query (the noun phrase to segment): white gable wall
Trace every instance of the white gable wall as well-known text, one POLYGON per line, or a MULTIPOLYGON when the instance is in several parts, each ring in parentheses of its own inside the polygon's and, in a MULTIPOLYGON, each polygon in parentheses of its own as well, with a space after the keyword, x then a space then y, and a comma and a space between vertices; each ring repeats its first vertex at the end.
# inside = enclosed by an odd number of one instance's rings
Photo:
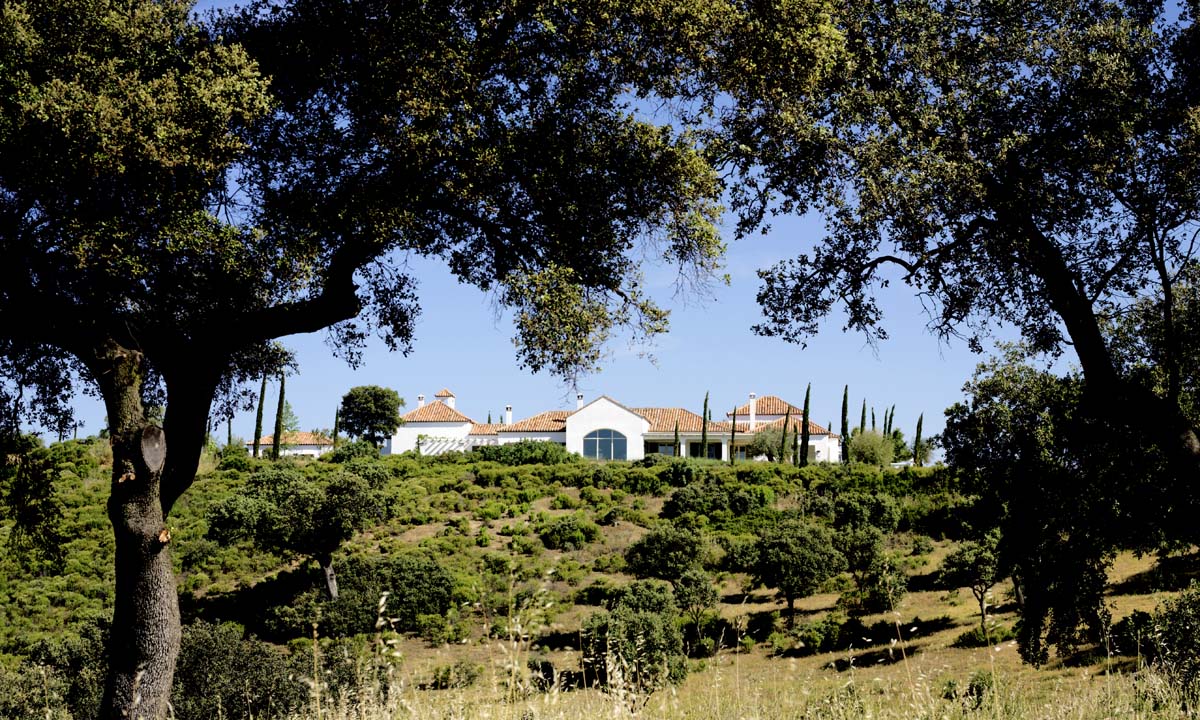
POLYGON ((596 430, 609 429, 619 432, 625 436, 627 441, 627 460, 638 460, 644 457, 644 436, 649 430, 650 424, 645 418, 632 412, 606 397, 600 397, 569 416, 566 421, 566 447, 569 452, 583 455, 583 440, 586 435, 596 430))
POLYGON ((439 454, 453 450, 466 450, 466 439, 472 427, 472 423, 438 422, 409 422, 400 426, 385 447, 385 454, 397 454, 416 449, 419 437, 423 454, 439 454))

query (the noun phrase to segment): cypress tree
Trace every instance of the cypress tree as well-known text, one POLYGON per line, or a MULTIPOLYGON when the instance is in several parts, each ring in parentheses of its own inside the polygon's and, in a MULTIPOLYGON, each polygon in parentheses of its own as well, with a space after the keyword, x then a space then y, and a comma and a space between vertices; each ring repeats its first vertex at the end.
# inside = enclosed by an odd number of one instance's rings
POLYGON ((338 443, 339 435, 340 407, 335 408, 335 416, 333 424, 332 439, 333 446, 336 448, 338 443))
MULTIPOLYGON (((842 442, 841 445, 841 459, 843 463, 848 463, 849 459, 848 454, 848 440, 849 436, 848 411, 848 383, 844 388, 841 416, 841 424, 840 429, 842 442)), ((831 424, 830 429, 833 429, 831 424)))
POLYGON ((732 414, 731 433, 729 448, 730 456, 729 460, 731 465, 734 465, 735 461, 734 445, 736 438, 737 408, 735 407, 732 414))
POLYGON ((811 383, 809 383, 806 392, 804 403, 801 434, 799 466, 806 466, 808 463, 808 459, 810 443, 810 427, 809 423, 810 407, 811 383))
POLYGON ((227 417, 227 446, 231 446, 233 437, 232 434, 232 417, 227 417))
POLYGON ((872 406, 871 411, 871 428, 872 432, 876 431, 876 415, 875 410, 872 406))
POLYGON ((916 427, 916 431, 914 439, 913 450, 913 455, 914 465, 918 467, 922 465, 921 449, 922 437, 923 413, 919 415, 916 427))
POLYGON ((263 427, 263 419, 265 396, 267 385, 267 374, 264 372, 257 407, 255 428, 253 442, 253 457, 258 458, 260 455, 260 445, 263 427))
POLYGON ((285 373, 280 372, 280 384, 279 395, 273 440, 272 445, 272 458, 278 460, 280 456, 280 451, 282 443, 283 423, 283 419, 285 407, 285 373))
POLYGON ((790 422, 790 404, 786 411, 783 425, 783 429, 781 437, 781 442, 779 450, 779 462, 785 462, 786 460, 788 440, 788 430, 790 422))
POLYGON ((710 393, 706 392, 704 400, 702 415, 701 450, 700 456, 703 458, 708 458, 708 436, 707 434, 709 418, 709 410, 708 405, 710 393))
POLYGON ((680 445, 679 424, 677 419, 674 428, 674 454, 676 457, 680 456, 680 445))
POLYGON ((799 452, 799 442, 800 438, 799 434, 793 434, 792 453, 793 458, 793 462, 798 464, 799 452))
POLYGON ((860 425, 858 429, 858 433, 862 433, 866 431, 867 404, 865 398, 864 398, 862 406, 860 421, 860 425))
POLYGON ((895 421, 895 405, 893 405, 890 410, 890 413, 888 423, 887 432, 886 434, 890 436, 894 433, 895 429, 894 425, 895 421))
POLYGON ((492 415, 490 411, 489 412, 487 418, 487 424, 492 424, 492 415))

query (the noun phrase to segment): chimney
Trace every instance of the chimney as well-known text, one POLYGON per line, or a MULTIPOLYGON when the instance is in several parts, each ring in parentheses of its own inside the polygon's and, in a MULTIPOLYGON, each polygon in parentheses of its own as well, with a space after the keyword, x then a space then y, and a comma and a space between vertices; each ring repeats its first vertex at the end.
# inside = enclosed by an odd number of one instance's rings
POLYGON ((445 404, 450 408, 453 409, 455 408, 456 399, 454 395, 450 395, 444 399, 445 404))
POLYGON ((576 406, 576 410, 582 409, 584 405, 584 395, 581 393, 577 393, 576 399, 577 403, 576 406))
POLYGON ((417 407, 420 408, 424 406, 425 402, 425 394, 418 394, 417 399, 417 407))
POLYGON ((749 430, 754 431, 756 427, 756 401, 757 395, 753 391, 749 395, 749 430))
POLYGON ((504 422, 505 425, 512 425, 512 405, 505 405, 504 422))

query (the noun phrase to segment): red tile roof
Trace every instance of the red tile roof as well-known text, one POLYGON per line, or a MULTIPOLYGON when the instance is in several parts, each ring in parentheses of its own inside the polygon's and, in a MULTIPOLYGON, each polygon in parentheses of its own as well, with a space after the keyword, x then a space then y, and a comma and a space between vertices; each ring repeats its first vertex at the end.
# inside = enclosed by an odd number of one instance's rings
POLYGON ((500 428, 498 432, 565 432, 565 420, 575 411, 557 410, 550 410, 500 428))
POLYGON ((405 423, 430 422, 445 422, 474 423, 470 418, 441 402, 435 401, 401 416, 405 423))
POLYGON ((505 427, 502 423, 478 423, 473 424, 469 432, 470 435, 496 435, 499 430, 505 427))
MULTIPOLYGON (((756 415, 786 415, 789 409, 794 417, 798 417, 803 414, 803 410, 776 396, 770 395, 757 398, 756 405, 756 415)), ((739 417, 749 417, 749 403, 736 408, 736 412, 739 417)), ((732 416, 732 412, 726 414, 727 418, 732 416)))
POLYGON ((436 394, 434 396, 440 398, 445 397, 456 397, 448 388, 444 388, 436 394))
MULTIPOLYGON (((650 424, 649 432, 657 433, 674 432, 677 421, 680 433, 702 432, 702 419, 700 415, 682 408, 630 408, 631 411, 647 419, 650 424)), ((718 423, 710 421, 709 427, 710 431, 714 430, 718 423)))
MULTIPOLYGON (((760 430, 769 428, 776 429, 782 429, 784 422, 784 417, 779 419, 765 423, 759 423, 756 430, 760 430)), ((821 435, 830 434, 830 431, 824 427, 810 421, 808 424, 810 435, 821 435)), ((802 428, 801 422, 798 416, 792 416, 788 423, 788 433, 801 432, 802 428)))
MULTIPOLYGON (((284 432, 282 439, 282 444, 291 446, 302 445, 332 446, 333 444, 331 439, 318 433, 308 432, 284 432)), ((259 441, 259 445, 272 445, 274 438, 273 434, 262 437, 259 441)), ((253 445, 252 441, 248 441, 246 445, 253 445)))

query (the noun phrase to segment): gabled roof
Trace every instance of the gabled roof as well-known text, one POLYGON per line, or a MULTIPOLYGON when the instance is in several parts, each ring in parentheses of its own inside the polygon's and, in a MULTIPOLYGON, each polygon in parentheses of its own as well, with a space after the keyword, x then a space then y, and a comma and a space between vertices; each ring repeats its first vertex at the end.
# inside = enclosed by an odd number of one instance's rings
POLYGON ((499 427, 497 432, 564 432, 566 419, 574 411, 558 410, 549 410, 511 424, 499 427))
MULTIPOLYGON (((756 431, 769 428, 782 430, 785 418, 781 418, 767 423, 758 423, 756 431)), ((788 433, 795 433, 801 432, 803 426, 798 416, 793 416, 788 422, 788 433)), ((810 435, 820 435, 831 434, 828 429, 810 421, 808 424, 810 435)))
MULTIPOLYGON (((674 432, 677 421, 679 432, 684 433, 695 433, 702 432, 702 416, 682 408, 632 408, 631 411, 647 419, 650 424, 649 432, 657 433, 674 432)), ((709 430, 715 432, 718 425, 727 425, 727 423, 718 423, 710 421, 709 430)))
POLYGON ((474 423, 469 417, 441 402, 436 401, 413 410, 401 417, 405 423, 440 422, 474 423))
POLYGON ((646 419, 638 410, 631 408, 621 403, 606 395, 601 395, 574 412, 578 412, 602 400, 605 400, 630 413, 641 416, 646 419))
MULTIPOLYGON (((332 447, 333 443, 331 439, 318 433, 308 432, 285 432, 282 437, 282 444, 291 446, 302 445, 311 445, 332 447)), ((262 437, 259 441, 260 446, 273 444, 274 438, 273 434, 262 437)), ((253 441, 247 441, 245 445, 252 446, 253 441)))
POLYGON ((434 395, 438 398, 451 397, 455 397, 454 393, 452 393, 448 388, 444 388, 434 395))
POLYGON ((501 423, 475 423, 470 427, 469 435, 497 435, 498 431, 506 426, 501 423))
MULTIPOLYGON (((777 396, 767 395, 758 398, 756 402, 756 415, 778 415, 782 416, 788 413, 789 407, 793 417, 799 417, 803 415, 803 409, 790 404, 777 396)), ((750 408, 749 403, 736 408, 737 417, 749 416, 750 408)), ((725 417, 731 417, 733 413, 728 411, 725 417)))

